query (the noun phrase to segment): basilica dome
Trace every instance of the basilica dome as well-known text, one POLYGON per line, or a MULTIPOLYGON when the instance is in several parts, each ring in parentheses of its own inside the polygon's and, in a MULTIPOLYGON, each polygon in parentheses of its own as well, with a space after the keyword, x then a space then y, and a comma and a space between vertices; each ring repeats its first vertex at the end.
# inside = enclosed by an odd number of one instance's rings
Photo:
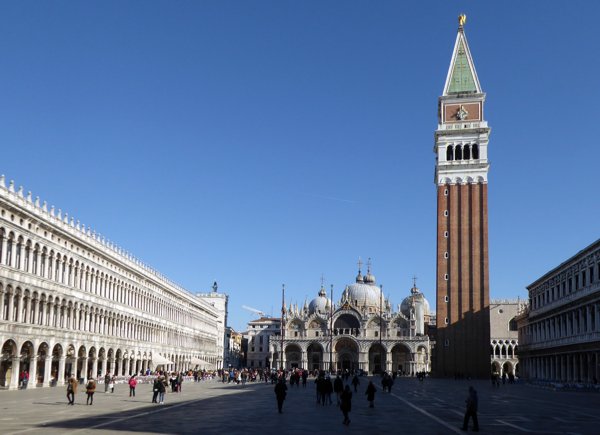
POLYGON ((423 315, 429 315, 430 311, 429 303, 424 296, 415 285, 411 290, 411 294, 404 299, 401 304, 400 310, 406 317, 410 318, 410 312, 412 306, 421 305, 422 309, 423 315))
POLYGON ((311 301, 308 307, 309 314, 315 314, 313 313, 324 314, 329 313, 331 301, 326 297, 326 291, 322 286, 318 296, 311 301))
POLYGON ((366 284, 357 282, 348 286, 345 291, 345 299, 355 306, 359 308, 363 307, 380 309, 380 305, 385 302, 382 297, 381 289, 373 283, 366 284))

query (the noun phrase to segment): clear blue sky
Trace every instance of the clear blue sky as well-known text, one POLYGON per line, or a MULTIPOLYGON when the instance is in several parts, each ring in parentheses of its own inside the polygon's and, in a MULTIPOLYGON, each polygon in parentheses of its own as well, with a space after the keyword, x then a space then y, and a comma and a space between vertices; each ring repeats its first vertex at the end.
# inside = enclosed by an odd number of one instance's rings
POLYGON ((294 302, 317 294, 322 272, 338 294, 355 278, 357 257, 373 257, 373 272, 395 305, 409 292, 413 274, 433 306, 435 297, 436 202, 433 143, 437 100, 444 83, 456 34, 458 12, 468 14, 466 32, 482 86, 488 95, 486 115, 493 130, 490 143, 489 228, 491 297, 526 297, 525 286, 599 237, 598 165, 600 154, 596 129, 600 115, 599 2, 493 2, 471 1, 404 2, 308 1, 182 1, 24 2, 0 4, 0 173, 110 238, 191 291, 208 291, 214 279, 230 296, 230 323, 239 331, 254 316, 240 308, 243 303, 277 315, 282 282, 294 302))

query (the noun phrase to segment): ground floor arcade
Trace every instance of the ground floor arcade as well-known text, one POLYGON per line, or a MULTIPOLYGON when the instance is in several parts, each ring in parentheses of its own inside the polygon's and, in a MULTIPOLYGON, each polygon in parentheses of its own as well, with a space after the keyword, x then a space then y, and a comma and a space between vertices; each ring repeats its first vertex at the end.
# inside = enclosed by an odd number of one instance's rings
POLYGON ((202 361, 191 352, 187 353, 178 352, 174 349, 166 349, 159 354, 157 350, 145 349, 138 344, 115 341, 102 343, 97 341, 70 341, 20 340, 13 338, 0 337, 2 345, 0 360, 0 388, 17 389, 20 385, 19 375, 25 371, 29 374, 28 388, 63 385, 70 376, 74 376, 83 383, 90 377, 102 378, 107 374, 124 377, 159 368, 170 371, 188 370, 201 367, 197 363, 211 358, 205 356, 202 361))
MULTIPOLYGON (((331 341, 292 341, 284 343, 283 366, 288 369, 298 367, 313 370, 363 370, 369 373, 379 373, 383 371, 395 372, 412 376, 418 372, 430 370, 430 360, 429 343, 425 340, 419 340, 399 342, 367 340, 363 341, 348 337, 341 337, 331 341)), ((271 357, 272 367, 281 368, 281 352, 274 349, 271 357)))
POLYGON ((526 355, 520 357, 521 371, 528 379, 549 380, 564 382, 572 382, 593 383, 600 379, 600 351, 577 351, 551 355, 526 355))

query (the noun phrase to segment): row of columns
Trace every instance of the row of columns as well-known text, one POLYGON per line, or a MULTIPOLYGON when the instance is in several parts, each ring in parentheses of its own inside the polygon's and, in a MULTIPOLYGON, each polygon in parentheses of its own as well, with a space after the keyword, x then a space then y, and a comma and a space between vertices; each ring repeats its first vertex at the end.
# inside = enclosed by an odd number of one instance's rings
MULTIPOLYGON (((58 357, 58 366, 55 378, 53 375, 52 368, 53 357, 43 357, 39 360, 44 360, 43 378, 41 384, 38 384, 38 356, 31 357, 23 361, 20 357, 16 356, 11 358, 11 374, 7 389, 18 389, 19 385, 19 374, 28 367, 29 371, 29 387, 50 387, 53 380, 57 386, 65 385, 65 381, 71 376, 76 376, 85 383, 90 375, 100 378, 108 374, 119 376, 129 376, 137 374, 141 371, 146 372, 150 365, 150 360, 125 359, 119 360, 121 364, 115 365, 117 361, 115 358, 103 358, 89 357, 71 358, 64 356, 58 357), (79 372, 78 362, 81 361, 81 371, 79 372)), ((180 364, 167 365, 167 369, 177 371, 180 364)))
POLYGON ((600 352, 582 352, 557 355, 534 357, 526 357, 521 362, 521 368, 525 375, 531 379, 550 380, 564 382, 581 382, 590 383, 600 378, 600 352))
POLYGON ((119 285, 111 280, 98 278, 98 274, 93 274, 75 265, 67 264, 63 256, 57 257, 40 255, 39 251, 29 248, 24 249, 23 244, 11 239, 10 252, 8 248, 8 238, 3 236, 0 243, 0 263, 30 273, 70 286, 89 292, 102 295, 107 298, 112 300, 116 298, 118 301, 167 318, 171 320, 186 323, 192 320, 190 316, 183 311, 167 304, 162 304, 142 296, 131 289, 119 285), (17 264, 17 250, 20 250, 19 264, 17 264), (25 261, 23 261, 23 251, 25 251, 25 261))
POLYGON ((174 335, 168 331, 155 329, 149 326, 137 324, 123 319, 118 319, 100 314, 88 312, 81 308, 75 309, 43 300, 33 299, 23 296, 15 298, 14 292, 4 293, 0 291, 0 320, 14 321, 20 323, 37 324, 43 326, 57 327, 137 340, 184 345, 190 344, 189 337, 184 337, 179 334, 174 335))
POLYGON ((543 320, 532 325, 533 331, 533 338, 535 342, 571 336, 579 334, 600 331, 600 304, 595 303, 579 308, 575 310, 560 314, 549 319, 543 320))

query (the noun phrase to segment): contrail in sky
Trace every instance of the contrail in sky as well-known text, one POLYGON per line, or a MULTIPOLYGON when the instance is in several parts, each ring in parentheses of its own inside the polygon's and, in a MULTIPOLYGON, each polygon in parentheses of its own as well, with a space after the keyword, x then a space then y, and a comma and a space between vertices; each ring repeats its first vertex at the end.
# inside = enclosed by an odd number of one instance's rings
POLYGON ((353 204, 357 202, 356 201, 347 199, 329 196, 314 194, 306 194, 307 196, 311 196, 317 198, 318 198, 335 201, 340 202, 353 204))

